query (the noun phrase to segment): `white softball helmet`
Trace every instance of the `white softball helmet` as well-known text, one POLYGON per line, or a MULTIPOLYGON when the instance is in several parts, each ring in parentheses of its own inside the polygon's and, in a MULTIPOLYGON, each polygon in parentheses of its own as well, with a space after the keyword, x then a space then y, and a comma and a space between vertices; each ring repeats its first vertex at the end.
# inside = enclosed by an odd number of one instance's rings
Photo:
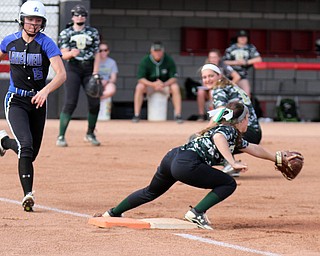
POLYGON ((47 20, 46 15, 46 11, 44 6, 42 2, 35 0, 30 0, 26 2, 21 6, 19 15, 20 23, 23 27, 24 19, 26 17, 34 16, 39 17, 41 17, 43 20, 41 27, 43 29, 45 28, 47 20))

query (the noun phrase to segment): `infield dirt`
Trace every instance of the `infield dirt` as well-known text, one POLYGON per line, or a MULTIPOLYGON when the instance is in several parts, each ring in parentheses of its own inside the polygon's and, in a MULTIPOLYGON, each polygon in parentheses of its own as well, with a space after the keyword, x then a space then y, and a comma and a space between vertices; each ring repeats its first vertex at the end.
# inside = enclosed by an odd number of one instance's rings
MULTIPOLYGON (((280 173, 275 171, 272 163, 243 154, 235 156, 249 165, 249 171, 237 179, 238 187, 233 195, 207 212, 208 216, 213 224, 215 230, 140 230, 120 227, 100 228, 88 224, 89 217, 96 212, 103 212, 116 204, 131 192, 148 184, 164 154, 171 148, 184 143, 191 134, 201 129, 205 124, 191 121, 179 125, 172 121, 162 122, 149 122, 145 121, 135 124, 128 120, 102 121, 98 123, 96 134, 102 145, 96 148, 83 140, 87 125, 86 121, 72 120, 66 136, 69 147, 61 148, 55 146, 59 124, 58 120, 48 120, 41 151, 34 165, 35 171, 34 187, 36 200, 35 213, 25 213, 19 203, 23 197, 17 171, 17 156, 10 150, 0 160, 0 230, 1 234, 0 255, 122 255, 174 255, 218 255, 231 256, 257 255, 257 253, 239 250, 236 246, 281 255, 320 255, 320 190, 319 165, 320 123, 262 123, 263 135, 262 145, 272 151, 288 149, 301 151, 305 158, 304 169, 294 181, 286 181, 280 173), (232 247, 221 246, 187 239, 176 234, 186 234, 233 245, 232 247), (78 216, 65 213, 76 213, 78 216)), ((175 218, 182 219, 190 205, 195 205, 208 191, 191 187, 177 182, 166 194, 152 202, 125 213, 126 217, 139 219, 148 218, 175 218)), ((0 120, 0 127, 9 130, 5 120, 0 120)))

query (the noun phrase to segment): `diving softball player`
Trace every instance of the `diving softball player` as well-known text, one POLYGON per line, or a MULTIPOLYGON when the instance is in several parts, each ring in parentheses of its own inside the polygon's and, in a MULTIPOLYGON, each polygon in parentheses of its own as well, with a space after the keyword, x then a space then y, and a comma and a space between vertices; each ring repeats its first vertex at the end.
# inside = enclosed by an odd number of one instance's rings
POLYGON ((246 131, 248 124, 249 112, 247 107, 241 103, 237 102, 231 102, 224 108, 218 109, 218 113, 214 114, 215 123, 210 127, 200 132, 200 135, 184 145, 170 150, 162 160, 156 172, 148 186, 131 194, 115 207, 110 209, 103 214, 94 214, 95 217, 103 216, 106 217, 121 217, 124 212, 156 199, 167 191, 175 182, 179 181, 194 187, 212 190, 194 207, 190 209, 185 215, 185 219, 198 225, 198 227, 205 229, 212 229, 209 221, 206 215, 207 210, 230 196, 235 190, 237 185, 234 178, 214 167, 216 165, 220 165, 225 159, 235 169, 246 171, 248 165, 234 160, 233 155, 234 150, 237 149, 259 158, 275 161, 275 155, 267 151, 259 145, 250 144, 242 138, 242 134, 246 131))
POLYGON ((1 43, 0 59, 8 56, 10 64, 10 85, 6 95, 4 104, 6 119, 13 135, 15 139, 10 139, 5 129, 0 131, 0 156, 3 156, 8 149, 12 149, 18 156, 18 170, 20 179, 24 194, 22 205, 25 211, 33 211, 34 197, 32 192, 34 173, 33 163, 38 155, 40 149, 46 118, 46 101, 49 94, 62 85, 66 78, 66 73, 61 56, 61 52, 53 40, 41 32, 45 29, 47 19, 44 5, 38 1, 27 1, 21 7, 19 15, 19 22, 22 30, 13 34, 6 36, 1 43), (54 78, 46 85, 46 81, 50 64, 55 72, 54 78))
MULTIPOLYGON (((212 91, 212 95, 213 105, 214 109, 225 107, 228 103, 236 100, 241 102, 246 105, 250 113, 249 118, 248 127, 247 131, 243 135, 244 139, 251 143, 259 144, 261 140, 262 136, 261 128, 253 106, 249 97, 243 90, 228 79, 222 75, 220 68, 214 64, 206 64, 201 68, 201 73, 203 85, 212 91)), ((237 178, 240 174, 227 165, 224 170, 225 172, 237 178)))
MULTIPOLYGON (((63 55, 63 59, 68 61, 66 63, 66 68, 68 75, 64 88, 65 88, 65 102, 60 117, 60 123, 59 134, 56 143, 57 146, 61 147, 65 147, 68 145, 65 138, 65 134, 73 113, 77 105, 81 86, 83 87, 90 80, 91 76, 99 73, 100 56, 99 51, 100 37, 97 29, 86 25, 85 24, 88 13, 84 6, 78 4, 71 10, 73 25, 61 31, 59 38, 59 46, 63 55)), ((100 142, 96 138, 94 131, 95 129, 100 107, 100 98, 94 98, 87 95, 88 105, 89 110, 88 117, 88 126, 86 136, 83 138, 94 146, 99 146, 100 142)))

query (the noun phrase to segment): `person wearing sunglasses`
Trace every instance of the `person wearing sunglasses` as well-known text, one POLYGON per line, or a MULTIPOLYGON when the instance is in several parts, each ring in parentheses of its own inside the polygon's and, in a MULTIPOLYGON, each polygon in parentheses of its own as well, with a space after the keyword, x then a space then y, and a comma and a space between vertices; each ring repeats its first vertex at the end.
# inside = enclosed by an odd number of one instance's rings
MULTIPOLYGON (((57 146, 62 147, 68 146, 65 136, 67 129, 73 113, 77 106, 80 90, 80 88, 84 89, 84 85, 88 83, 89 79, 94 75, 98 75, 99 71, 100 56, 99 52, 100 36, 97 29, 85 24, 88 14, 88 12, 83 5, 78 4, 71 9, 72 20, 72 24, 60 32, 58 43, 63 55, 63 59, 66 60, 67 79, 64 85, 65 91, 65 101, 60 116, 59 134, 56 143, 57 146)), ((100 108, 100 99, 92 97, 86 94, 88 105, 88 125, 86 134, 84 140, 95 146, 100 146, 100 143, 97 139, 95 133, 95 129, 100 108)))
POLYGON ((275 162, 275 154, 268 151, 259 145, 249 143, 243 138, 242 134, 246 132, 249 120, 249 110, 245 105, 237 101, 232 101, 224 107, 210 113, 214 121, 210 127, 199 132, 199 136, 193 139, 184 145, 173 148, 164 156, 151 180, 150 184, 132 193, 125 198, 117 205, 111 208, 104 213, 96 213, 93 217, 122 217, 122 213, 152 201, 164 194, 178 181, 193 187, 210 190, 205 197, 187 212, 183 218, 195 224, 200 228, 209 230, 213 229, 207 215, 207 211, 211 208, 227 198, 236 190, 237 184, 233 178, 216 167, 226 160, 235 169, 246 172, 248 168, 247 164, 235 160, 233 154, 236 149, 258 158, 275 162))
POLYGON ((101 75, 102 79, 102 84, 104 88, 103 94, 100 99, 106 99, 112 97, 116 92, 116 84, 118 69, 116 61, 113 58, 109 57, 110 50, 107 44, 108 43, 102 42, 99 47, 100 58, 100 62, 99 73, 101 75))

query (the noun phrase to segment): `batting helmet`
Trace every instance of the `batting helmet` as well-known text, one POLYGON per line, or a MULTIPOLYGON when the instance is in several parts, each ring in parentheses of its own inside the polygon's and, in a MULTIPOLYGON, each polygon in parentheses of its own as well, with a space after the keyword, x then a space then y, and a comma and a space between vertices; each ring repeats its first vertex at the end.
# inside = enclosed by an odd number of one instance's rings
POLYGON ((37 17, 41 17, 42 19, 41 29, 44 29, 46 25, 47 20, 46 15, 46 11, 44 5, 39 1, 34 1, 30 0, 26 2, 21 6, 19 14, 20 25, 23 26, 24 24, 24 18, 27 17, 33 16, 37 17))

